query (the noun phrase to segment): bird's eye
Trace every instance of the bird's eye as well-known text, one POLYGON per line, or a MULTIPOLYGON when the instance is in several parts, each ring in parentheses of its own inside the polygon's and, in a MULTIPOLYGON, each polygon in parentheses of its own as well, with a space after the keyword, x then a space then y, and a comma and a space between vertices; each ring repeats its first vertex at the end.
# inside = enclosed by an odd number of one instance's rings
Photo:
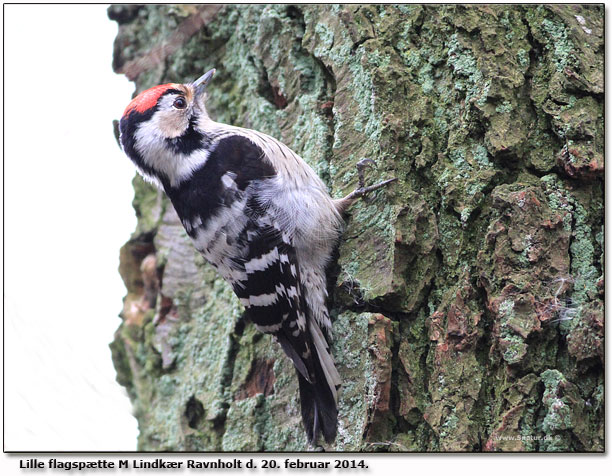
POLYGON ((185 98, 181 97, 177 97, 179 98, 176 98, 173 104, 173 108, 174 107, 177 109, 185 109, 187 105, 185 98))

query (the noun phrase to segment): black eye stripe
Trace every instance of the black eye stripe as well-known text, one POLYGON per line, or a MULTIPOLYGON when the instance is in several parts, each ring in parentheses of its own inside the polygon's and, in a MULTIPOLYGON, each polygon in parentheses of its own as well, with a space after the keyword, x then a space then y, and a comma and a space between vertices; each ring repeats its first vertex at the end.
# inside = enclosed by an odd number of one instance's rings
POLYGON ((171 88, 166 90, 165 90, 163 94, 161 95, 164 96, 170 94, 184 95, 183 91, 176 89, 171 88))

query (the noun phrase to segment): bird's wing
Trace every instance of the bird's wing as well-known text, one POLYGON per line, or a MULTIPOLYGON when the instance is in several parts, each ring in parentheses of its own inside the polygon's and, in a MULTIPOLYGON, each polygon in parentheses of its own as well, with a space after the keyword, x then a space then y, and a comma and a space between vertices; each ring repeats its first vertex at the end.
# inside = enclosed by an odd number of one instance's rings
POLYGON ((299 277, 299 269, 295 250, 290 239, 277 224, 271 210, 262 208, 254 197, 247 201, 247 210, 249 221, 241 237, 244 251, 239 263, 244 272, 244 279, 233 283, 233 289, 245 307, 247 315, 260 331, 275 335, 286 354, 290 357, 297 369, 310 382, 313 374, 310 356, 311 341, 307 323, 305 303, 299 277))

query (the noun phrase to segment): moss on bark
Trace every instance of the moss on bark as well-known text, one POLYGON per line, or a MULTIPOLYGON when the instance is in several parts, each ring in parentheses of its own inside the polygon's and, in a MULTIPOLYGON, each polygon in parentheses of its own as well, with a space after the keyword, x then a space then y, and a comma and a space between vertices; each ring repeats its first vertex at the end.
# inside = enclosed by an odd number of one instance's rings
MULTIPOLYGON (((174 6, 111 6, 108 14, 121 25, 115 45, 114 69, 133 78, 139 91, 158 83, 192 80, 212 66, 219 70, 209 92, 209 112, 219 121, 256 129, 281 139, 304 157, 327 183, 333 196, 342 196, 357 186, 355 163, 366 156, 378 163, 368 180, 397 176, 400 181, 353 206, 330 278, 335 356, 344 382, 340 399, 340 425, 334 449, 377 451, 602 451, 604 447, 603 342, 603 7, 596 5, 513 6, 509 5, 280 5, 174 6)), ((138 228, 121 252, 121 271, 127 287, 122 324, 111 347, 120 383, 128 388, 140 426, 140 450, 300 450, 308 448, 300 423, 297 386, 292 366, 269 336, 259 334, 241 318, 241 307, 229 288, 195 252, 166 198, 136 177, 134 183, 138 228)))

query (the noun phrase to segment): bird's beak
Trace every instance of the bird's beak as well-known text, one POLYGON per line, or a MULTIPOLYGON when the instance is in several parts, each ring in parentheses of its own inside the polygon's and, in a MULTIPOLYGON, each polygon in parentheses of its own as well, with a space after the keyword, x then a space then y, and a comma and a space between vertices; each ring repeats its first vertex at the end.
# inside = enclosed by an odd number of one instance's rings
POLYGON ((205 90, 208 83, 209 83, 216 71, 214 68, 209 71, 196 80, 193 84, 195 91, 196 96, 200 96, 205 90))

